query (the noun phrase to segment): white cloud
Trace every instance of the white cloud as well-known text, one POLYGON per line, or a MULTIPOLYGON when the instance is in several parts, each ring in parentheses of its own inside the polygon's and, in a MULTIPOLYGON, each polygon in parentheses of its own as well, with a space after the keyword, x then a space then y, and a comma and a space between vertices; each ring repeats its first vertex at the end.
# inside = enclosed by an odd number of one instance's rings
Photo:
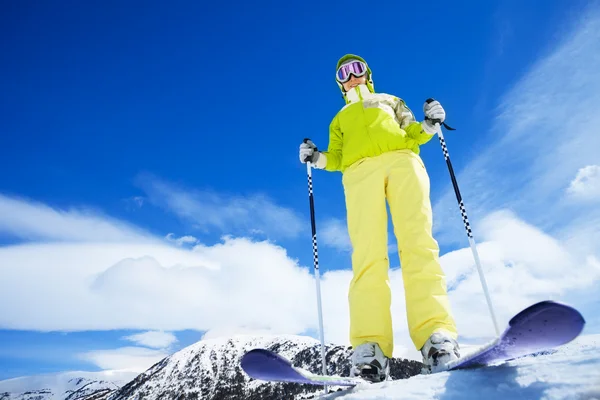
POLYGON ((322 238, 324 245, 342 251, 351 252, 352 248, 345 221, 333 218, 328 220, 327 220, 322 224, 322 228, 317 231, 318 238, 322 238))
MULTIPOLYGON (((258 242, 242 238, 226 238, 222 243, 212 246, 197 245, 192 249, 172 247, 164 243, 58 243, 32 244, 0 247, 0 325, 7 329, 42 330, 90 330, 135 329, 152 331, 126 338, 144 346, 168 346, 175 338, 166 332, 188 329, 207 331, 206 337, 245 332, 293 333, 317 332, 318 326, 315 284, 309 268, 302 268, 280 247, 266 241, 258 242)), ((595 258, 588 258, 558 240, 519 220, 513 214, 504 212, 491 215, 482 225, 481 233, 486 240, 480 247, 487 278, 502 324, 514 313, 535 301, 550 298, 561 299, 573 292, 592 287, 600 281, 600 264, 595 258)), ((493 333, 469 249, 463 249, 441 257, 452 289, 451 298, 461 333, 465 337, 489 336, 493 333)), ((347 291, 352 274, 349 266, 346 270, 325 272, 321 281, 326 340, 342 344, 348 341, 348 314, 347 291)), ((166 354, 166 350, 127 350, 88 352, 86 358, 105 368, 145 368, 166 354)), ((390 271, 397 355, 419 359, 410 342, 404 316, 404 293, 401 269, 390 271)))
POLYGON ((148 241, 152 238, 143 230, 126 223, 118 221, 89 210, 83 209, 60 210, 40 203, 18 198, 7 196, 0 194, 0 232, 20 239, 29 240, 75 241, 79 242, 90 241, 122 242, 127 241, 148 241))
POLYGON ((90 362, 103 369, 112 370, 128 371, 140 373, 144 372, 153 365, 169 355, 169 354, 163 351, 138 347, 122 347, 122 348, 107 350, 97 350, 79 354, 80 359, 90 362))
POLYGON ((175 236, 173 233, 169 233, 166 237, 167 240, 176 244, 179 246, 189 245, 193 245, 199 243, 198 239, 190 235, 188 235, 177 238, 175 236))
POLYGON ((285 250, 267 242, 255 242, 245 239, 228 239, 223 243, 210 247, 197 246, 192 250, 177 249, 165 245, 103 244, 35 244, 0 247, 0 325, 8 329, 55 330, 130 329, 176 330, 187 329, 205 330, 234 325, 284 330, 302 330, 304 316, 311 312, 303 308, 311 299, 298 302, 313 286, 307 268, 301 268, 287 256, 285 250))
MULTIPOLYGON (((520 220, 510 212, 502 211, 490 215, 482 223, 482 236, 487 240, 478 246, 484 271, 494 305, 502 324, 506 323, 509 317, 523 308, 535 302, 546 299, 563 300, 573 293, 600 285, 600 266, 595 259, 573 251, 563 242, 520 220)), ((491 333, 492 325, 488 315, 486 303, 470 249, 463 249, 443 256, 443 261, 450 285, 457 288, 450 295, 457 312, 457 318, 466 336, 475 337, 491 333)))
POLYGON ((149 175, 143 175, 138 178, 138 184, 147 194, 150 202, 162 207, 178 216, 182 219, 193 223, 196 228, 203 230, 217 230, 224 234, 231 234, 235 233, 246 234, 259 232, 270 236, 295 237, 306 228, 306 223, 292 210, 276 204, 265 195, 255 194, 249 196, 229 195, 210 191, 188 190, 149 175))
POLYGON ((140 345, 157 349, 163 349, 167 348, 178 341, 175 335, 169 332, 159 331, 149 331, 124 337, 123 339, 133 342, 140 345))
POLYGON ((131 199, 140 209, 144 204, 145 202, 145 198, 141 196, 136 196, 131 199))
POLYGON ((398 253, 398 248, 397 244, 389 243, 388 246, 388 254, 391 254, 398 253))
POLYGON ((128 210, 137 210, 143 207, 147 200, 145 197, 141 196, 135 196, 123 200, 128 210))
MULTIPOLYGON (((352 246, 345 221, 337 218, 330 218, 317 228, 317 234, 318 240, 322 240, 324 245, 338 250, 344 252, 352 252, 352 246)), ((388 233, 389 242, 388 249, 389 254, 397 253, 398 249, 395 237, 392 233, 388 233)))
POLYGON ((570 184, 567 190, 568 194, 577 199, 584 200, 589 200, 600 201, 600 165, 590 165, 579 169, 574 180, 570 184))

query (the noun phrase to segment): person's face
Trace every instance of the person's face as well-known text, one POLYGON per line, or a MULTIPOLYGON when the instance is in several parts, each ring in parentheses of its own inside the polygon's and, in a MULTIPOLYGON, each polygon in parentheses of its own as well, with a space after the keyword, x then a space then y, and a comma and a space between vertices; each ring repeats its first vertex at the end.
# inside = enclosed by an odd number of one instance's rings
POLYGON ((350 75, 350 79, 347 82, 343 83, 343 87, 346 92, 360 84, 365 84, 366 82, 366 74, 360 77, 357 77, 353 75, 350 75))

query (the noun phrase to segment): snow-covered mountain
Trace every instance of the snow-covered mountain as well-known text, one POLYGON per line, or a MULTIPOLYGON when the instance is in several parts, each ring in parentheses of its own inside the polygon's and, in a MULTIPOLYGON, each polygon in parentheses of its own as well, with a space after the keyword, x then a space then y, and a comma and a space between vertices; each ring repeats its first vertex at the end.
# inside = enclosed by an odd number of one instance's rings
MULTIPOLYGON (((239 358, 248 350, 259 347, 275 350, 292 361, 294 365, 316 372, 321 370, 320 342, 311 338, 299 336, 239 336, 223 339, 203 340, 164 359, 133 379, 127 376, 104 376, 70 373, 54 376, 17 378, 0 382, 0 400, 151 400, 155 399, 242 400, 294 400, 314 398, 354 400, 413 399, 441 399, 445 400, 470 399, 563 399, 600 400, 600 335, 587 335, 557 349, 534 357, 527 357, 496 366, 428 375, 420 375, 421 364, 414 361, 394 359, 391 365, 391 375, 395 380, 332 393, 324 396, 321 388, 294 384, 270 383, 251 379, 239 368, 239 358)), ((328 374, 347 375, 349 371, 351 350, 347 347, 331 345, 327 347, 328 374)))
POLYGON ((137 373, 126 371, 109 371, 95 372, 74 371, 70 372, 22 377, 0 381, 0 400, 93 400, 104 397, 115 391, 135 377, 137 373))
MULTIPOLYGON (((262 400, 300 399, 313 398, 320 388, 302 385, 261 382, 250 378, 240 369, 240 358, 248 350, 259 347, 276 351, 293 361, 294 364, 315 372, 321 371, 321 361, 320 342, 311 337, 291 336, 237 336, 230 338, 201 341, 166 358, 108 397, 108 400, 196 399, 211 400, 231 399, 262 400)), ((348 347, 331 345, 326 347, 329 374, 349 375, 351 349, 348 347)), ((391 375, 395 378, 406 378, 420 373, 421 363, 414 361, 394 359, 391 365, 391 375)))

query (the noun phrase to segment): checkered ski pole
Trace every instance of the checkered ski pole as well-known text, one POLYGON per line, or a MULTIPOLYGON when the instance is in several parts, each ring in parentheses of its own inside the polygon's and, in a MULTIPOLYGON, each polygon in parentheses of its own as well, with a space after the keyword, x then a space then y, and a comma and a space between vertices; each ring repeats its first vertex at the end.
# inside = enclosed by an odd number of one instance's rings
MULTIPOLYGON (((441 123, 449 130, 455 130, 439 120, 430 120, 436 124, 435 125, 444 156, 450 175, 455 193, 457 199, 468 238, 480 279, 497 336, 499 336, 500 332, 486 282, 484 274, 470 225, 468 219, 467 214, 452 165, 444 137, 442 132, 441 123)), ((425 102, 430 103, 435 100, 430 98, 425 102)))
MULTIPOLYGON (((310 208, 312 235, 313 261, 314 265, 316 286, 318 311, 321 347, 322 363, 322 367, 323 375, 327 375, 324 335, 321 297, 320 282, 320 277, 318 257, 317 239, 316 230, 315 213, 312 177, 312 165, 310 162, 306 162, 307 168, 308 184, 308 188, 310 208)), ((305 144, 310 139, 304 139, 305 144)), ((327 386, 325 386, 325 391, 327 394, 327 386)))

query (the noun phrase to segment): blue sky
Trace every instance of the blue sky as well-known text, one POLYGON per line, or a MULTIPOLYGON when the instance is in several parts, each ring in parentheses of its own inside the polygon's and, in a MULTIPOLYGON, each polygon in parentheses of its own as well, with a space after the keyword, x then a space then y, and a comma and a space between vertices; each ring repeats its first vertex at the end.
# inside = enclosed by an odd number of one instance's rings
MULTIPOLYGON (((600 9, 598 2, 562 1, 419 2, 290 3, 265 2, 203 5, 195 2, 81 3, 1 4, 0 110, 0 275, 0 379, 50 371, 140 368, 205 336, 255 332, 305 333, 315 331, 314 289, 305 166, 298 162, 298 144, 307 136, 323 148, 327 146, 328 124, 343 104, 333 73, 337 59, 348 52, 362 55, 373 69, 376 90, 397 95, 421 118, 424 99, 434 97, 441 101, 456 131, 445 135, 487 270, 501 320, 533 301, 551 298, 568 301, 588 312, 588 330, 598 332, 599 248, 600 158, 594 150, 600 141, 593 118, 600 91, 598 48, 600 9)), ((439 145, 435 139, 420 149, 431 179, 435 229, 453 292, 452 299, 465 339, 490 336, 485 303, 471 304, 481 293, 439 145)), ((327 338, 337 342, 347 340, 345 293, 350 269, 340 173, 314 172, 320 259, 323 271, 327 338)), ((398 354, 411 356, 404 323, 401 280, 392 274, 396 294, 398 354)), ((389 240, 393 267, 399 266, 393 240, 389 240)))

